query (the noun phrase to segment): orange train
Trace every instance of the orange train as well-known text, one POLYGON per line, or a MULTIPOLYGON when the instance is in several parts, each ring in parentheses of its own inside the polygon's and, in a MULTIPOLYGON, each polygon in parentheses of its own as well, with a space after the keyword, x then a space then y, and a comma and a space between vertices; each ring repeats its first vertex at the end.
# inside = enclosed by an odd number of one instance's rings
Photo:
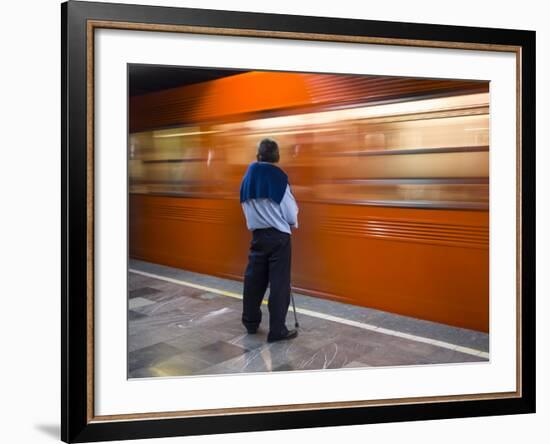
POLYGON ((129 172, 130 176, 130 257, 219 276, 241 279, 246 265, 250 234, 246 229, 238 197, 239 183, 248 164, 254 160, 257 141, 270 136, 280 142, 281 166, 287 173, 300 208, 298 229, 293 234, 292 282, 298 292, 480 331, 489 332, 489 209, 489 105, 488 82, 291 73, 248 72, 216 80, 130 98, 129 172))

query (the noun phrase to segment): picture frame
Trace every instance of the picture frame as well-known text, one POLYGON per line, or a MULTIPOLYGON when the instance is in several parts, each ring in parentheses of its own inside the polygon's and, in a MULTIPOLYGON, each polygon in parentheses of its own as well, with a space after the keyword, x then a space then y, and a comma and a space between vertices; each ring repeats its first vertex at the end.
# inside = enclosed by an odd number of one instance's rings
POLYGON ((535 44, 535 32, 531 31, 316 17, 70 1, 61 5, 62 40, 62 127, 62 259, 61 294, 62 310, 61 439, 66 442, 83 442, 269 430, 529 413, 535 413, 535 44), (516 203, 516 289, 516 350, 516 391, 438 396, 407 397, 376 400, 337 400, 326 402, 152 412, 141 411, 130 414, 96 414, 96 326, 94 294, 98 284, 95 272, 95 190, 101 177, 95 169, 96 111, 94 104, 95 55, 94 36, 100 28, 137 32, 146 35, 151 32, 282 40, 286 42, 323 42, 417 48, 456 49, 515 55, 516 71, 516 153, 516 194, 507 198, 516 203))

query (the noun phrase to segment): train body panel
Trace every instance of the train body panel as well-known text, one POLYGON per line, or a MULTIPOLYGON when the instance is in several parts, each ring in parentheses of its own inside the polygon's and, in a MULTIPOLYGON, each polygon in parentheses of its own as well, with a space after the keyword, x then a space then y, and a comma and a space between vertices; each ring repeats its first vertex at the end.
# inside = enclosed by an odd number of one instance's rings
MULTIPOLYGON (((433 210, 300 202, 300 225, 307 228, 296 230, 293 235, 292 280, 294 287, 307 294, 481 331, 488 331, 489 322, 488 303, 488 213, 480 211, 433 210)), ((186 198, 132 194, 130 200, 130 255, 135 258, 198 272, 242 280, 246 263, 251 234, 247 231, 239 202, 235 199, 186 198)))
POLYGON ((489 332, 489 103, 486 83, 413 79, 403 80, 371 78, 282 73, 247 73, 194 86, 137 97, 131 100, 129 158, 130 182, 130 257, 218 276, 242 279, 247 260, 250 238, 238 199, 239 184, 247 165, 254 160, 257 141, 264 137, 275 137, 281 148, 281 167, 287 172, 300 208, 298 229, 293 233, 292 286, 307 294, 481 331, 489 332), (236 94, 249 84, 251 94, 240 103, 236 94), (270 84, 273 90, 265 96, 259 93, 270 84), (444 91, 453 93, 447 97, 438 96, 444 91), (215 108, 215 99, 224 102, 215 108))

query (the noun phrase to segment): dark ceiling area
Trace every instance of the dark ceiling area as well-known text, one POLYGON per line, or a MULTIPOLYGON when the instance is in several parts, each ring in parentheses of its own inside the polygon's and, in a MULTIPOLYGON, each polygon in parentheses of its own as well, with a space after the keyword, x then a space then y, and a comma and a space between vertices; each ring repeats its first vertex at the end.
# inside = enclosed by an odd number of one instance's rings
POLYGON ((245 70, 198 68, 193 68, 173 66, 153 65, 131 64, 129 67, 129 92, 130 96, 135 96, 166 89, 203 82, 246 72, 245 70))

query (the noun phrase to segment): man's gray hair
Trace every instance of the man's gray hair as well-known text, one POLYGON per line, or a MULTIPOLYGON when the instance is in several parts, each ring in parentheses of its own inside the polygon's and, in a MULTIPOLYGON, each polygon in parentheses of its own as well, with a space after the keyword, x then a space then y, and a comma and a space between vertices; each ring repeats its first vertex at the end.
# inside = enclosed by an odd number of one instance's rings
POLYGON ((269 138, 265 138, 259 142, 257 150, 257 160, 260 161, 274 163, 278 162, 280 157, 279 154, 279 150, 277 142, 274 140, 269 138))

